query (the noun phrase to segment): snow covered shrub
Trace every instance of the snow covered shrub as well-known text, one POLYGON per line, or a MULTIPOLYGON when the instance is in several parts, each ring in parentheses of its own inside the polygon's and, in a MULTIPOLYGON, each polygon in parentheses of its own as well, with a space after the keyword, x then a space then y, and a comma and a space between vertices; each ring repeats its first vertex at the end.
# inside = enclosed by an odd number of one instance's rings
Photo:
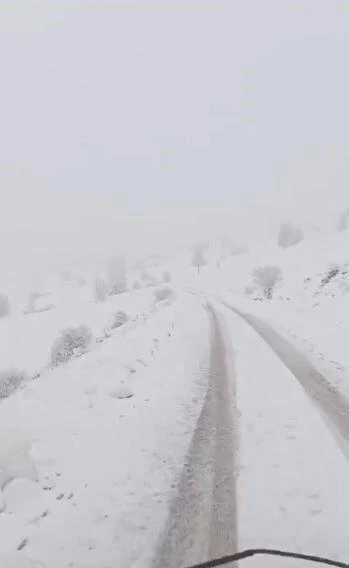
POLYGON ((321 280, 321 286, 323 286, 329 283, 334 277, 338 275, 340 271, 340 267, 336 264, 331 264, 333 265, 330 265, 325 275, 321 280))
POLYGON ((101 278, 97 278, 94 285, 94 289, 95 301, 100 303, 105 301, 107 297, 107 291, 108 293, 107 285, 103 279, 101 278))
POLYGON ((261 289, 266 299, 272 299, 275 287, 278 283, 282 281, 282 273, 281 269, 277 266, 268 265, 263 267, 260 267, 254 270, 253 275, 254 281, 257 286, 261 289))
POLYGON ((121 310, 114 314, 112 320, 110 324, 110 329, 115 329, 123 325, 129 320, 129 316, 128 315, 125 311, 121 310))
POLYGON ((92 341, 93 337, 91 329, 85 325, 81 325, 76 327, 67 328, 62 331, 60 336, 55 341, 51 350, 51 365, 56 366, 61 365, 69 360, 73 357, 79 355, 85 351, 92 341))
POLYGON ((169 286, 164 286, 160 288, 159 288, 154 291, 155 299, 156 302, 173 299, 174 293, 173 289, 169 286))
POLYGON ((303 231, 299 228, 294 226, 291 223, 287 222, 281 225, 278 238, 278 245, 283 248, 287 248, 295 245, 299 243, 304 237, 303 231))
POLYGON ((19 386, 26 378, 25 373, 16 369, 9 369, 4 371, 0 371, 0 399, 5 398, 9 396, 16 391, 19 386))
POLYGON ((10 313, 10 305, 8 297, 5 295, 0 295, 0 318, 7 317, 10 313))
POLYGON ((163 281, 166 283, 170 283, 171 281, 171 275, 169 271, 167 270, 166 269, 163 273, 163 281))
POLYGON ((136 290, 141 288, 141 286, 139 282, 137 281, 135 281, 133 285, 133 289, 136 290))

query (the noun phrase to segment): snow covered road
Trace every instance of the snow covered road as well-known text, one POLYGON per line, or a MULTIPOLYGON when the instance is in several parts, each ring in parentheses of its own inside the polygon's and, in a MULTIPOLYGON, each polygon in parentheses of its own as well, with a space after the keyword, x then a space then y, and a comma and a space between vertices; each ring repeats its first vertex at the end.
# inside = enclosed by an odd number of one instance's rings
POLYGON ((209 314, 211 335, 211 352, 208 389, 182 474, 177 495, 170 510, 169 519, 162 538, 155 563, 156 567, 174 568, 202 562, 209 558, 226 555, 237 549, 237 508, 235 486, 235 472, 236 430, 235 426, 236 412, 234 408, 235 390, 235 379, 228 347, 225 343, 223 324, 212 306, 208 304, 207 309, 209 314))
MULTIPOLYGON (((346 420, 348 415, 334 398, 324 398, 324 393, 315 391, 318 377, 302 355, 294 352, 285 345, 275 342, 272 330, 262 339, 249 323, 214 301, 211 331, 211 359, 209 388, 178 490, 160 546, 156 566, 182 567, 233 552, 237 549, 267 547, 325 556, 343 561, 349 558, 347 519, 349 496, 347 485, 349 470, 346 455, 333 437, 333 425, 346 420), (214 475, 220 463, 224 463, 224 475, 215 483, 214 475), (219 446, 215 437, 219 431, 224 432, 224 446, 219 446), (311 382, 311 393, 303 387, 302 378, 311 382)), ((300 566, 295 561, 259 558, 245 561, 243 567, 300 566)), ((258 333, 263 329, 259 322, 258 333)), ((320 380, 319 389, 324 388, 320 380)))

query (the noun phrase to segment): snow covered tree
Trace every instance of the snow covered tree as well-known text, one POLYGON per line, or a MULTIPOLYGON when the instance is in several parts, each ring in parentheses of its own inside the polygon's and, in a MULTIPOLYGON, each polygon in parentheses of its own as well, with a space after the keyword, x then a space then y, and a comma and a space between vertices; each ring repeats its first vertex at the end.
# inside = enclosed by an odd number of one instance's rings
POLYGON ((199 276, 200 272, 201 267, 206 265, 206 260, 203 253, 203 248, 200 246, 196 246, 193 253, 192 261, 192 265, 196 267, 199 276))
POLYGON ((278 239, 278 245, 283 248, 287 248, 295 245, 299 243, 304 238, 304 234, 302 230, 288 222, 281 224, 278 239))
POLYGON ((282 281, 282 273, 281 269, 277 266, 268 265, 263 267, 260 267, 254 270, 253 275, 254 281, 257 286, 261 289, 266 299, 272 299, 276 285, 282 281))
POLYGON ((109 263, 107 272, 108 274, 108 283, 109 293, 112 295, 120 293, 125 291, 127 287, 126 282, 126 262, 124 257, 121 255, 112 258, 109 263))

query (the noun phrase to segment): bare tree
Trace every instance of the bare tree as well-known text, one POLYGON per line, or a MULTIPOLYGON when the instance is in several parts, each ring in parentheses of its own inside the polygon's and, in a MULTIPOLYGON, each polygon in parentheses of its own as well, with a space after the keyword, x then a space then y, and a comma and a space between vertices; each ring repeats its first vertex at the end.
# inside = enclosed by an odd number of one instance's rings
POLYGON ((198 275, 200 274, 200 270, 202 266, 206 265, 206 260, 203 253, 203 248, 200 246, 196 246, 193 253, 192 264, 192 265, 196 267, 198 275))
POLYGON ((277 266, 268 265, 263 267, 260 267, 254 270, 253 275, 254 281, 257 286, 262 289, 262 291, 266 299, 272 299, 276 285, 282 281, 282 273, 281 269, 277 266))

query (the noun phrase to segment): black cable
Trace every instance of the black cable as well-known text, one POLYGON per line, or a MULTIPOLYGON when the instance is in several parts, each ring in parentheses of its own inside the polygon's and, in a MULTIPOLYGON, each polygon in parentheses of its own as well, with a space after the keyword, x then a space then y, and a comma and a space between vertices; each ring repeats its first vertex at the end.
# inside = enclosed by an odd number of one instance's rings
POLYGON ((264 555, 285 557, 320 563, 341 568, 349 568, 349 564, 317 556, 302 554, 271 549, 250 549, 220 558, 204 562, 190 567, 191 568, 213 568, 224 565, 257 555, 264 555))

